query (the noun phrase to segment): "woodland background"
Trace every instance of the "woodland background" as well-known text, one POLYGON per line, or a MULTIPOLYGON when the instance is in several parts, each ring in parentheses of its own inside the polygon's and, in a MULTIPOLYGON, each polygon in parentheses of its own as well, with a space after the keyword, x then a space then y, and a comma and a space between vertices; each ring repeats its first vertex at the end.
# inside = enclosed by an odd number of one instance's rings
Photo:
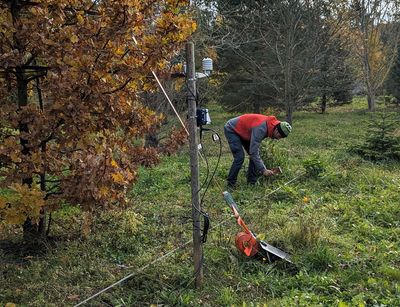
POLYGON ((190 246, 184 246, 170 259, 137 275, 125 285, 97 298, 95 305, 113 306, 163 304, 224 306, 233 304, 390 306, 399 305, 399 210, 398 206, 400 145, 398 128, 400 95, 399 1, 350 1, 185 1, 179 0, 147 1, 6 1, 0 2, 0 202, 1 274, 0 303, 26 305, 73 305, 133 271, 137 270, 190 239, 190 179, 186 135, 158 87, 154 75, 158 76, 179 113, 185 118, 187 87, 183 72, 185 56, 183 46, 188 39, 195 43, 198 71, 205 56, 214 59, 214 72, 210 77, 198 80, 197 105, 209 108, 214 132, 220 135, 221 144, 202 136, 209 160, 201 165, 202 202, 216 228, 212 230, 205 246, 205 287, 194 291, 190 246), (219 194, 232 159, 221 131, 226 120, 244 112, 273 114, 294 124, 293 136, 276 144, 267 142, 261 152, 269 167, 281 165, 285 175, 269 181, 262 181, 253 189, 245 186, 232 194, 255 231, 293 255, 296 266, 272 265, 243 258, 233 247, 233 238, 238 230, 219 194))

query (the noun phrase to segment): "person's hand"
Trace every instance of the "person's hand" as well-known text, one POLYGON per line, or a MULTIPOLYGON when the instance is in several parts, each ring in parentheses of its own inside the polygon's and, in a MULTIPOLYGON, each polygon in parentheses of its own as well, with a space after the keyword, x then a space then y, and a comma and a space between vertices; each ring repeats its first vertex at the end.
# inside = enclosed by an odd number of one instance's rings
POLYGON ((263 172, 263 176, 268 177, 275 175, 273 174, 275 173, 271 170, 265 169, 263 172))

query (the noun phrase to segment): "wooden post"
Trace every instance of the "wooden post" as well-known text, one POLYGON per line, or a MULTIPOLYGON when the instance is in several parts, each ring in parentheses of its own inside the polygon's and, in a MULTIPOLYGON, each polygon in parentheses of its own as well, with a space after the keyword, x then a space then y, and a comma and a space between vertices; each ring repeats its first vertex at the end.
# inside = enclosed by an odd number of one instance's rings
POLYGON ((194 48, 193 42, 188 42, 186 45, 186 74, 188 89, 187 97, 188 105, 188 122, 189 140, 190 156, 191 178, 192 211, 193 227, 193 249, 195 280, 195 286, 199 288, 202 284, 203 276, 202 260, 203 256, 201 237, 201 225, 200 221, 201 213, 199 190, 199 169, 198 148, 197 131, 196 108, 196 90, 195 71, 194 48))

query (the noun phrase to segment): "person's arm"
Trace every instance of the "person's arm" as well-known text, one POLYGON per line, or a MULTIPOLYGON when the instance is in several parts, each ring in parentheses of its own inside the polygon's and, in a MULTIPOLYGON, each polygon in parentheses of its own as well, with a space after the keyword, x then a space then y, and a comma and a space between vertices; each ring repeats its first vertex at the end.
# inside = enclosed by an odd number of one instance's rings
POLYGON ((261 158, 259 153, 259 149, 261 145, 262 140, 265 138, 267 131, 267 126, 265 122, 260 125, 252 128, 250 143, 249 148, 249 154, 250 158, 253 162, 254 163, 257 170, 265 176, 270 176, 272 172, 265 167, 264 163, 261 158))

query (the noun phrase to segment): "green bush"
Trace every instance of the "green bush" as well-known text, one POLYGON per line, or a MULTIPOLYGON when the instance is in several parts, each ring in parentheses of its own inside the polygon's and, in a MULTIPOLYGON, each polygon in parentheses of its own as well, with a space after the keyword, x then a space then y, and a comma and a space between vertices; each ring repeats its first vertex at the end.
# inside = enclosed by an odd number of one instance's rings
POLYGON ((314 178, 319 176, 323 173, 325 172, 326 168, 325 164, 317 154, 316 154, 310 158, 303 161, 302 163, 305 170, 307 176, 312 177, 314 178))
POLYGON ((275 141, 269 140, 264 140, 260 147, 260 155, 264 162, 267 169, 270 169, 274 167, 278 167, 278 166, 284 169, 287 168, 288 160, 289 162, 288 152, 281 146, 277 145, 275 141))
POLYGON ((374 115, 371 119, 369 124, 362 144, 351 147, 351 150, 355 152, 364 158, 375 161, 392 159, 397 161, 400 160, 400 137, 396 133, 399 123, 398 114, 391 112, 381 112, 374 115))

